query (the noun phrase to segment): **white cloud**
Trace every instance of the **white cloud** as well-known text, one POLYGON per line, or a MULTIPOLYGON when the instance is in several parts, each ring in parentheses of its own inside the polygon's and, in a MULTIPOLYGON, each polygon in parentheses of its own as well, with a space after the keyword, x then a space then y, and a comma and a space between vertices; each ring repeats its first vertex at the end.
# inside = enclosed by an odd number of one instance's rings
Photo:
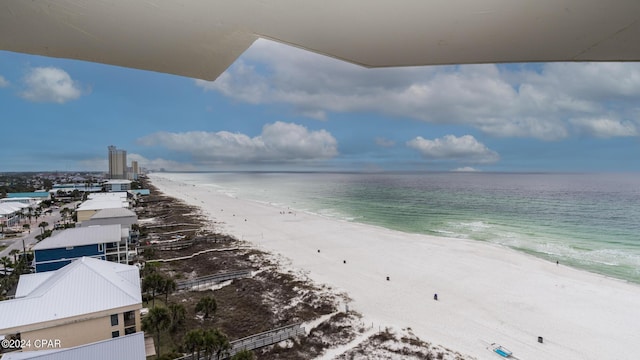
POLYGON ((187 163, 183 163, 171 160, 163 159, 164 158, 149 159, 139 154, 131 153, 127 153, 127 159, 130 165, 130 161, 138 161, 139 166, 143 168, 151 170, 156 170, 163 169, 174 171, 194 171, 198 169, 194 165, 187 163))
POLYGON ((637 136, 638 132, 636 126, 632 123, 628 121, 621 121, 605 118, 594 118, 590 119, 571 119, 570 122, 581 133, 600 138, 622 137, 629 136, 637 136))
POLYGON ((22 97, 28 100, 36 102, 49 102, 62 103, 79 98, 83 94, 78 83, 72 79, 68 73, 61 69, 52 67, 39 67, 31 69, 24 79, 25 89, 21 94, 22 97))
POLYGON ((472 167, 466 166, 464 167, 457 168, 452 170, 454 172, 478 172, 479 170, 472 167))
POLYGON ((206 132, 198 131, 179 133, 158 132, 144 137, 138 140, 141 144, 148 146, 162 146, 171 150, 191 154, 197 161, 206 163, 217 162, 239 162, 246 163, 299 161, 329 159, 338 154, 336 139, 326 130, 309 131, 306 127, 292 123, 277 122, 264 125, 261 135, 252 138, 244 134, 224 131, 216 132, 206 132))
POLYGON ((496 152, 491 150, 470 135, 466 135, 459 137, 452 135, 446 135, 444 137, 432 140, 425 139, 419 136, 407 142, 407 146, 419 151, 424 158, 438 160, 455 160, 463 162, 478 163, 494 163, 499 160, 499 156, 496 152))
POLYGON ((2 76, 0 74, 0 88, 9 86, 10 83, 2 76))
POLYGON ((214 82, 195 81, 197 85, 235 99, 253 104, 283 103, 292 105, 299 114, 324 121, 330 112, 375 112, 397 117, 411 118, 433 123, 452 123, 472 126, 490 135, 500 137, 529 137, 546 140, 558 140, 572 135, 571 131, 576 128, 568 121, 574 118, 596 118, 613 111, 619 119, 635 119, 640 104, 640 63, 555 63, 539 65, 539 69, 533 72, 533 66, 523 66, 518 70, 509 70, 516 66, 476 65, 368 69, 285 45, 260 39, 242 57, 214 82))

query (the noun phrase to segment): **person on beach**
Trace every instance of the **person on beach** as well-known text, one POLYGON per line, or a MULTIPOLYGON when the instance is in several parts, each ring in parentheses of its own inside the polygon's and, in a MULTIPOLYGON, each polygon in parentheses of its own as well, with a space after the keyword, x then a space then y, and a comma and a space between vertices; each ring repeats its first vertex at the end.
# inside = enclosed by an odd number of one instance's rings
POLYGON ((435 293, 433 299, 436 301, 438 301, 438 297, 437 293, 435 293))

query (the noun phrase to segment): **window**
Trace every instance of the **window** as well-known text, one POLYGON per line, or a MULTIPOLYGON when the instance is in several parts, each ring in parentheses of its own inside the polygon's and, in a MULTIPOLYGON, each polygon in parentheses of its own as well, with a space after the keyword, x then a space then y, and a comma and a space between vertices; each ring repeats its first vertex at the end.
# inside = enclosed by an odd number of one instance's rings
POLYGON ((123 313, 124 321, 124 325, 127 326, 135 326, 136 321, 135 323, 136 318, 135 315, 135 311, 128 311, 130 312, 125 312, 123 313))
POLYGON ((132 334, 136 332, 135 326, 131 327, 125 328, 125 335, 127 335, 132 334))
POLYGON ((119 321, 118 323, 118 314, 115 314, 111 315, 111 326, 115 326, 118 325, 119 321))
POLYGON ((112 338, 120 337, 119 336, 119 331, 113 331, 112 334, 112 338))
POLYGON ((104 252, 104 244, 102 243, 100 244, 98 244, 98 252, 104 252))

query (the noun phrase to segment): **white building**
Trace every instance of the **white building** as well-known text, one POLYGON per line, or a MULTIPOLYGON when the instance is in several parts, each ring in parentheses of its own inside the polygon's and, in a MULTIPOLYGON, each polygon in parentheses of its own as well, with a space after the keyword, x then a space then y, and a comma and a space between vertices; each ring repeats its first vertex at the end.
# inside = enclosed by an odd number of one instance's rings
MULTIPOLYGON (((61 348, 70 348, 135 333, 141 330, 140 312, 142 305, 139 271, 138 267, 89 258, 81 258, 58 270, 41 273, 22 275, 19 281, 15 299, 0 301, 0 336, 7 338, 19 335, 23 342, 29 341, 35 347, 35 340, 48 339, 58 339, 61 348)), ((41 350, 33 347, 23 351, 41 350)))
POLYGON ((132 334, 69 348, 56 348, 55 343, 43 345, 47 350, 16 352, 7 353, 2 356, 1 360, 25 360, 29 359, 36 360, 84 360, 88 359, 97 360, 145 360, 147 355, 154 355, 145 353, 145 344, 144 333, 137 332, 132 334))

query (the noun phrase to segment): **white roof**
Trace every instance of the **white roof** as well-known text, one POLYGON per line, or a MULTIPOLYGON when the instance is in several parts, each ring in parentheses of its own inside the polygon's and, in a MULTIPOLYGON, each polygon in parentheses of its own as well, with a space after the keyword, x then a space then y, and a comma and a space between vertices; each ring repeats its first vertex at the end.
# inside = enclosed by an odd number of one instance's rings
POLYGON ((110 208, 108 209, 104 209, 100 210, 89 219, 93 219, 114 218, 125 217, 137 217, 136 213, 128 209, 124 208, 110 208))
POLYGON ((29 274, 25 274, 20 276, 18 286, 15 294, 15 298, 21 298, 26 296, 52 276, 56 271, 48 271, 46 272, 37 273, 29 274))
POLYGON ((141 304, 141 291, 138 267, 84 257, 52 272, 48 278, 40 277, 29 278, 31 291, 20 290, 23 297, 0 302, 0 333, 4 330, 24 326, 117 308, 134 305, 141 304))
POLYGON ((12 203, 19 202, 27 200, 35 200, 34 198, 30 197, 12 197, 10 198, 4 198, 0 200, 3 202, 8 203, 12 203))
POLYGON ((110 192, 108 193, 93 193, 88 195, 88 199, 93 200, 97 200, 116 199, 125 199, 127 198, 127 194, 122 192, 110 192))
POLYGON ((128 206, 128 202, 125 200, 115 199, 110 200, 90 200, 86 201, 79 206, 77 210, 81 211, 86 210, 98 210, 112 208, 125 208, 128 206))
POLYGON ((0 205, 0 215, 6 215, 15 213, 20 211, 24 208, 30 206, 28 205, 23 203, 17 202, 1 202, 0 205))
POLYGON ((30 206, 30 205, 20 202, 16 200, 17 201, 12 201, 0 202, 0 208, 16 211, 30 206))
POLYGON ((35 351, 15 352, 8 353, 3 356, 1 360, 24 360, 28 359, 41 360, 84 360, 88 359, 97 360, 110 360, 114 359, 123 360, 144 360, 146 357, 145 351, 144 332, 137 332, 132 334, 70 348, 50 350, 35 351))
POLYGON ((120 223, 111 225, 100 225, 85 227, 67 229, 41 241, 33 246, 33 250, 53 249, 67 247, 116 242, 120 241, 122 236, 120 223))
POLYGON ((130 184, 133 182, 129 180, 119 179, 112 179, 107 181, 103 184, 130 184))

